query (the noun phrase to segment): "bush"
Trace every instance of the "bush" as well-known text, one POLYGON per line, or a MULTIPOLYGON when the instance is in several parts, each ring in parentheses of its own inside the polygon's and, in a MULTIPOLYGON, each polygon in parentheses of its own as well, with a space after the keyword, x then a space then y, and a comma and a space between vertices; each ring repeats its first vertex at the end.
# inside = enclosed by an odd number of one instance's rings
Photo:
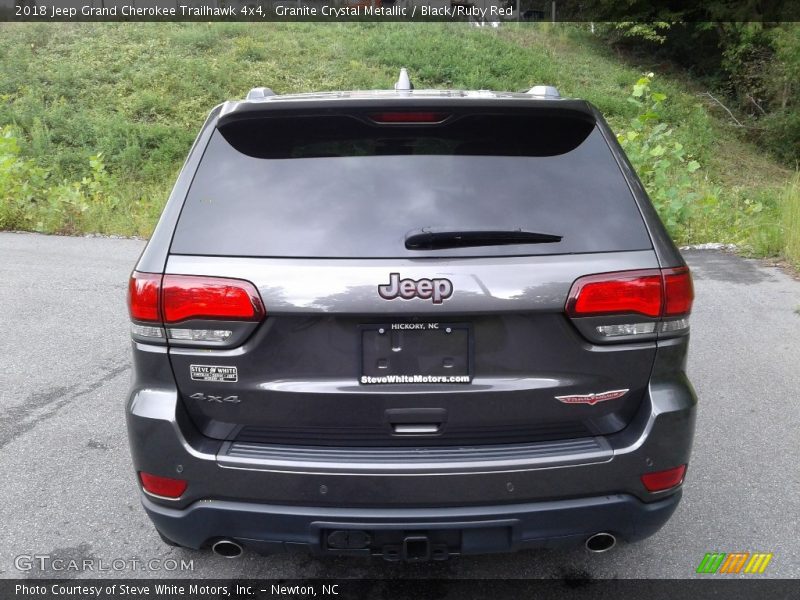
POLYGON ((621 143, 673 239, 680 244, 715 242, 733 243, 741 246, 746 253, 762 256, 776 256, 783 252, 786 228, 781 226, 781 205, 776 190, 724 187, 709 179, 694 156, 677 137, 677 130, 662 120, 668 96, 652 89, 653 73, 648 73, 636 82, 628 101, 637 107, 639 113, 617 137, 621 143))
MULTIPOLYGON (((673 14, 672 22, 653 22, 644 18, 638 22, 610 23, 596 27, 604 39, 618 48, 624 48, 637 59, 673 68, 677 63, 706 87, 712 89, 735 114, 737 132, 742 138, 757 143, 791 168, 797 168, 800 143, 800 118, 797 114, 800 91, 800 24, 791 22, 718 22, 681 19, 681 11, 673 14)), ((720 116, 727 119, 727 114, 716 107, 720 116)), ((641 3, 641 10, 648 10, 646 3, 641 3)))
POLYGON ((42 205, 45 199, 42 193, 46 185, 48 173, 45 169, 37 166, 33 160, 21 158, 19 145, 12 128, 0 128, 0 229, 31 229, 34 213, 41 213, 42 205))
POLYGON ((113 216, 125 210, 124 204, 114 192, 117 186, 113 178, 107 173, 102 154, 95 154, 89 158, 88 174, 78 181, 68 181, 54 182, 51 173, 31 160, 21 156, 16 131, 10 127, 0 128, 0 229, 29 230, 47 233, 61 233, 72 234, 90 230, 102 230, 113 216))
MULTIPOLYGON (((674 139, 674 129, 662 121, 662 108, 668 96, 651 90, 652 72, 637 80, 628 102, 638 106, 638 115, 629 122, 629 128, 618 135, 619 140, 636 169, 641 180, 672 236, 682 242, 688 238, 687 231, 701 197, 692 175, 701 165, 688 154, 683 144, 674 139)), ((704 197, 701 203, 708 208, 716 203, 715 197, 704 197)))
POLYGON ((763 145, 786 164, 796 168, 800 167, 800 113, 786 108, 769 114, 761 119, 758 124, 765 129, 760 137, 763 145))

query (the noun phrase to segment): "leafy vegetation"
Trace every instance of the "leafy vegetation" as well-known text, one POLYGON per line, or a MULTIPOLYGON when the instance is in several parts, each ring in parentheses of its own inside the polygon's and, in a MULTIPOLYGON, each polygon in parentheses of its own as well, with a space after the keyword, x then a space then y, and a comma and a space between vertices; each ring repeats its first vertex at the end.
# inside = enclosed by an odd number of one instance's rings
POLYGON ((783 230, 785 233, 785 257, 792 262, 795 267, 800 269, 800 175, 796 175, 792 181, 785 189, 782 203, 783 209, 783 230))
POLYGON ((117 178, 108 173, 102 153, 91 155, 87 158, 85 174, 76 180, 60 179, 55 171, 38 164, 35 160, 22 156, 15 127, 0 127, 0 229, 28 230, 49 233, 76 234, 91 232, 132 235, 150 231, 162 207, 161 202, 147 201, 141 190, 152 189, 164 193, 154 185, 145 183, 139 191, 132 187, 120 188, 117 178))
POLYGON ((0 228, 65 233, 95 232, 146 236, 150 234, 177 172, 209 108, 225 99, 240 97, 251 87, 265 84, 282 93, 316 90, 390 88, 401 65, 409 68, 417 88, 438 87, 521 90, 537 83, 553 83, 566 95, 584 97, 596 104, 614 126, 675 239, 681 243, 723 242, 740 244, 756 255, 782 253, 792 239, 790 200, 797 198, 797 183, 789 187, 790 171, 764 156, 698 99, 694 81, 681 76, 659 74, 642 78, 644 66, 622 61, 599 38, 578 27, 563 25, 505 25, 498 30, 479 30, 460 24, 227 24, 129 23, 123 24, 0 24, 0 228))
MULTIPOLYGON (((667 60, 688 70, 701 82, 724 100, 715 107, 720 111, 730 111, 730 125, 738 128, 741 134, 769 151, 792 169, 800 167, 800 23, 787 22, 709 22, 690 19, 681 23, 681 13, 672 13, 672 22, 659 21, 606 24, 601 29, 605 38, 617 47, 639 52, 661 61, 667 60)), ((720 21, 733 21, 727 18, 720 21)))
POLYGON ((663 122, 663 106, 667 98, 666 94, 650 90, 653 74, 649 73, 638 80, 634 86, 629 101, 639 108, 639 114, 630 121, 629 128, 618 135, 619 140, 629 158, 637 167, 638 174, 670 231, 677 233, 683 232, 687 238, 698 206, 707 206, 707 202, 697 203, 701 198, 700 190, 691 176, 700 168, 700 163, 687 154, 683 144, 674 139, 674 128, 663 122))
POLYGON ((668 100, 666 94, 650 89, 654 74, 649 72, 634 84, 629 102, 638 108, 638 114, 617 137, 634 165, 652 200, 673 237, 681 244, 710 239, 724 231, 739 232, 738 236, 729 237, 749 245, 751 253, 762 255, 775 255, 781 252, 784 230, 780 222, 781 201, 763 192, 759 195, 732 194, 706 177, 697 177, 701 165, 676 136, 676 128, 663 120, 664 108, 668 100))

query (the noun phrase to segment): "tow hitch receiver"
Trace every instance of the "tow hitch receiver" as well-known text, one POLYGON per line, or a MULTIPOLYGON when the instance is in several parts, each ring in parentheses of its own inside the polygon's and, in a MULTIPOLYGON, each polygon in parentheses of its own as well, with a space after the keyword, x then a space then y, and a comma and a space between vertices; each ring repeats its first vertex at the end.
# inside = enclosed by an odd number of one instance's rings
POLYGON ((432 543, 428 536, 416 534, 404 537, 401 545, 385 545, 382 549, 382 555, 385 560, 390 561, 423 562, 431 560, 440 561, 448 559, 451 553, 447 544, 441 543, 432 543))
POLYGON ((409 562, 422 562, 430 560, 431 556, 431 546, 427 536, 408 536, 403 539, 403 559, 409 562))
POLYGON ((370 555, 381 556, 388 561, 424 562, 432 560, 437 561, 447 560, 451 555, 459 554, 460 534, 457 530, 431 531, 373 530, 340 529, 323 531, 323 550, 329 554, 356 556, 361 555, 370 555))

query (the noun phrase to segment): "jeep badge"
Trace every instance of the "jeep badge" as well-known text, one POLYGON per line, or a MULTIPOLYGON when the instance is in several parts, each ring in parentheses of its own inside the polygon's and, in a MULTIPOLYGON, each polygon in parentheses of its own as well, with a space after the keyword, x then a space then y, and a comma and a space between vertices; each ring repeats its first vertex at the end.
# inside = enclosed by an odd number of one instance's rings
POLYGON ((446 299, 453 295, 453 286, 451 281, 445 278, 433 279, 424 278, 417 280, 407 278, 400 280, 400 273, 391 273, 389 284, 378 285, 378 293, 383 299, 392 300, 399 298, 406 300, 417 298, 425 300, 432 299, 433 304, 440 304, 446 299))

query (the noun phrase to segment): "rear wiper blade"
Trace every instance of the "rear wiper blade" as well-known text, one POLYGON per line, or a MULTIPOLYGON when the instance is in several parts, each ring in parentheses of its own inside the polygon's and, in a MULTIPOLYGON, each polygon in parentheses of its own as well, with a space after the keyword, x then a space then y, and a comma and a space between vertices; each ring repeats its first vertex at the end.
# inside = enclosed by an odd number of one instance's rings
POLYGON ((512 230, 486 229, 450 230, 423 228, 425 229, 410 232, 405 239, 405 247, 410 250, 433 250, 485 246, 523 244, 556 243, 562 241, 562 236, 546 233, 528 231, 520 229, 512 230))

